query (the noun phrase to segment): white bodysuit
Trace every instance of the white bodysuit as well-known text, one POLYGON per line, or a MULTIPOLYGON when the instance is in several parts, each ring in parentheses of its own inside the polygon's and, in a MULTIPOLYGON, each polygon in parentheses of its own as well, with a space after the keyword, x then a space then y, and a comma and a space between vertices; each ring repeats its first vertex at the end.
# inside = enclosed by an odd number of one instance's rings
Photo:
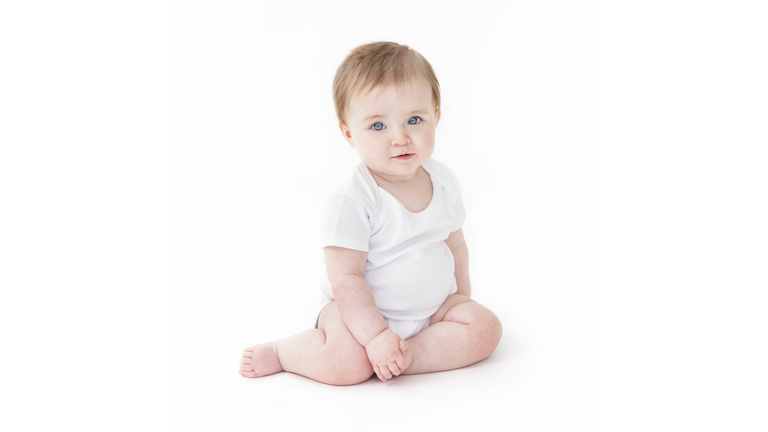
MULTIPOLYGON (((447 167, 431 158, 422 165, 432 181, 433 197, 427 208, 419 213, 409 212, 403 204, 378 185, 362 161, 337 185, 331 189, 325 201, 321 237, 323 247, 336 246, 367 252, 367 260, 364 278, 372 291, 377 307, 387 322, 388 328, 404 339, 410 338, 428 326, 430 316, 435 313, 448 296, 456 292, 453 255, 445 242, 449 234, 461 228, 466 216, 456 178, 447 167)), ((321 288, 327 299, 334 299, 330 284, 327 280, 321 288)))

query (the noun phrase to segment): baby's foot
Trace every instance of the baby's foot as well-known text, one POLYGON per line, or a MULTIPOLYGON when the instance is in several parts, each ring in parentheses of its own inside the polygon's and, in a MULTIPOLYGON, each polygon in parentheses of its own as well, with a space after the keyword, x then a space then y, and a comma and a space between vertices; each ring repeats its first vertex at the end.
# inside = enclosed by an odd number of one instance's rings
POLYGON ((243 351, 239 372, 241 376, 252 378, 261 377, 279 372, 283 370, 278 358, 275 342, 256 345, 248 348, 243 351))

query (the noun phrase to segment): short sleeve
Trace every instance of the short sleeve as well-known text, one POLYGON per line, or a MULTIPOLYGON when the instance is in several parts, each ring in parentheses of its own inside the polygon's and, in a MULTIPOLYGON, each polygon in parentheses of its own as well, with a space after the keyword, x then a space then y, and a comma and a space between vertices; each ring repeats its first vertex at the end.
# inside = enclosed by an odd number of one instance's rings
POLYGON ((326 198, 323 208, 323 218, 321 236, 322 247, 333 246, 368 252, 371 233, 371 226, 372 206, 364 200, 337 191, 326 198))
POLYGON ((453 206, 455 221, 454 225, 451 227, 450 232, 454 232, 460 229, 463 225, 466 219, 466 212, 464 208, 459 185, 452 173, 450 173, 453 183, 452 192, 453 206))

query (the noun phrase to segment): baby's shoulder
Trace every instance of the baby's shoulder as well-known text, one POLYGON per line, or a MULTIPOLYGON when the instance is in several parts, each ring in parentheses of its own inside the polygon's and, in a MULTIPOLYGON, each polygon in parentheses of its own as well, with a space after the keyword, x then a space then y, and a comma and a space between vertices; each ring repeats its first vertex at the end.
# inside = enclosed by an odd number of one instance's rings
POLYGON ((378 187, 374 180, 361 160, 360 163, 356 163, 342 178, 328 187, 325 194, 325 201, 342 199, 352 201, 356 201, 368 206, 377 207, 379 200, 379 192, 378 187))

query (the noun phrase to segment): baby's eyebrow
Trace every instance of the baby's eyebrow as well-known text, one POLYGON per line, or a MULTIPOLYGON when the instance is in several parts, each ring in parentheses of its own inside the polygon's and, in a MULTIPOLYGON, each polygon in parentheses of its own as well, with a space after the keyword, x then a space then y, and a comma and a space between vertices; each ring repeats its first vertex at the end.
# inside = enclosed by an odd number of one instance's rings
MULTIPOLYGON (((364 123, 365 122, 381 117, 385 117, 384 115, 378 114, 374 114, 363 119, 364 123)), ((410 113, 409 115, 419 114, 423 115, 427 115, 427 111, 419 109, 420 110, 415 110, 410 113)))
POLYGON ((372 120, 376 118, 383 117, 382 115, 377 114, 364 118, 363 121, 366 122, 372 120))

